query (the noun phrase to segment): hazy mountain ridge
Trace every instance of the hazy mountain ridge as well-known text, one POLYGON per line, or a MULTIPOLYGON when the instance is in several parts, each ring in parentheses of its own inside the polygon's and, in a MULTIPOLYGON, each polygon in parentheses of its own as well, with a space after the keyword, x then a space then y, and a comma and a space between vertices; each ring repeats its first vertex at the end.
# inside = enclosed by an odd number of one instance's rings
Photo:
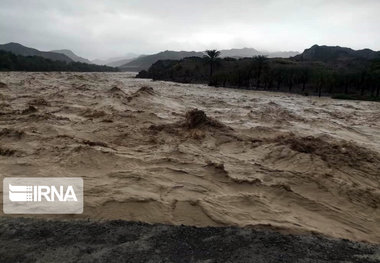
MULTIPOLYGON (((113 67, 118 67, 123 70, 128 71, 135 71, 146 70, 155 63, 160 60, 179 60, 188 57, 203 57, 206 53, 195 51, 172 51, 168 50, 150 55, 139 55, 131 53, 123 57, 117 57, 104 60, 95 60, 91 61, 85 58, 79 56, 70 50, 66 49, 47 51, 42 51, 11 42, 6 44, 0 45, 0 50, 10 52, 17 55, 28 56, 38 56, 53 60, 68 62, 78 62, 90 64, 106 65, 113 67)), ((253 48, 228 49, 220 50, 222 58, 227 57, 239 58, 250 57, 261 55, 267 56, 269 58, 290 58, 297 61, 318 61, 333 65, 338 65, 342 67, 356 67, 371 60, 380 58, 380 51, 374 51, 370 49, 354 50, 350 48, 337 46, 314 45, 301 53, 294 51, 271 52, 265 51, 260 51, 253 48)))
MULTIPOLYGON (((30 56, 38 56, 49 59, 67 62, 78 62, 90 64, 105 65, 112 67, 118 67, 123 70, 128 71, 134 71, 147 70, 151 65, 160 60, 166 60, 171 59, 176 60, 188 57, 202 57, 206 54, 204 52, 190 51, 172 51, 168 50, 150 55, 139 55, 134 53, 130 53, 124 56, 107 59, 100 59, 90 60, 76 55, 73 51, 66 49, 47 51, 42 51, 32 48, 24 46, 18 43, 12 43, 0 45, 0 50, 14 53, 15 55, 30 56)), ((233 57, 235 58, 250 57, 261 55, 265 55, 269 57, 280 57, 287 58, 298 54, 300 53, 291 51, 289 52, 273 52, 259 51, 253 48, 244 48, 238 49, 229 49, 221 50, 221 57, 233 57)))
POLYGON ((71 58, 64 54, 54 52, 40 51, 36 49, 27 47, 17 43, 12 42, 10 43, 0 45, 0 50, 10 52, 16 55, 27 56, 39 56, 48 59, 56 61, 73 62, 71 58))
POLYGON ((136 57, 132 58, 127 58, 123 59, 110 62, 106 64, 106 65, 114 67, 119 67, 132 61, 136 59, 136 57))
POLYGON ((99 65, 104 65, 118 67, 127 63, 144 55, 140 55, 135 53, 127 53, 126 55, 117 57, 113 57, 105 59, 95 59, 91 61, 93 63, 99 65))
POLYGON ((75 54, 75 53, 70 50, 66 49, 61 49, 63 50, 53 50, 49 52, 51 52, 63 54, 70 58, 75 62, 87 63, 88 64, 94 64, 89 60, 87 59, 79 56, 75 54))
POLYGON ((14 71, 45 72, 54 71, 85 72, 103 72, 118 71, 118 69, 116 68, 105 66, 91 64, 78 62, 69 62, 57 60, 48 59, 40 56, 29 56, 17 55, 11 52, 0 50, 0 71, 14 71))

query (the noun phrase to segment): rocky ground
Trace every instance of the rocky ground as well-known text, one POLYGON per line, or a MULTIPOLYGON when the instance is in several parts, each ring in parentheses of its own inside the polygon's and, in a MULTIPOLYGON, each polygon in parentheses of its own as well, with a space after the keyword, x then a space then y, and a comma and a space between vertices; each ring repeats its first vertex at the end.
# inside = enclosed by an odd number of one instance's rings
POLYGON ((1 262, 119 262, 205 262, 209 263, 216 262, 259 262, 356 262, 361 263, 372 262, 380 262, 380 247, 372 245, 328 238, 316 235, 286 235, 266 230, 256 230, 231 227, 213 227, 199 228, 187 226, 153 225, 142 223, 134 223, 123 221, 94 222, 80 221, 50 221, 27 219, 9 219, 1 218, 0 223, 0 254, 1 262))

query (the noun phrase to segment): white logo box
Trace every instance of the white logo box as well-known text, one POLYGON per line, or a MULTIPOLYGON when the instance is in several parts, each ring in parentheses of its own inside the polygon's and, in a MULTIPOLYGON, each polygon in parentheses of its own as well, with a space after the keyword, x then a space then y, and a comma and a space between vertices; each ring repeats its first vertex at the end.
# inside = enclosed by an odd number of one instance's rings
POLYGON ((8 177, 3 179, 3 212, 6 214, 83 214, 83 178, 55 177, 17 177, 8 177))

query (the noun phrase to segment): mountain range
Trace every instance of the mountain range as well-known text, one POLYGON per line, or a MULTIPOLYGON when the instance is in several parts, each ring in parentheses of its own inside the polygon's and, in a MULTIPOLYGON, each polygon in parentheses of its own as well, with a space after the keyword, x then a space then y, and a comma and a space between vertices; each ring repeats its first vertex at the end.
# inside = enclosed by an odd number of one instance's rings
POLYGON ((26 47, 18 43, 14 43, 12 42, 10 43, 0 45, 0 50, 10 52, 16 55, 27 56, 37 56, 56 61, 73 62, 73 60, 69 57, 67 55, 55 52, 38 51, 37 49, 26 47))
POLYGON ((47 51, 41 51, 33 48, 27 47, 18 43, 10 42, 12 43, 2 44, 0 46, 0 50, 12 53, 16 55, 27 56, 37 56, 41 57, 55 61, 74 62, 78 62, 90 64, 105 65, 113 67, 117 67, 127 63, 132 60, 139 56, 135 54, 130 54, 125 57, 113 58, 106 60, 97 60, 91 61, 88 59, 76 55, 73 51, 66 49, 47 51))
MULTIPOLYGON (((172 60, 182 59, 186 57, 202 57, 206 54, 204 52, 188 51, 165 51, 150 55, 140 55, 133 53, 129 53, 124 56, 101 60, 97 59, 92 61, 88 59, 79 56, 70 50, 66 49, 47 51, 42 51, 32 48, 24 46, 18 43, 10 43, 0 45, 0 50, 11 52, 17 55, 28 56, 38 56, 53 60, 68 62, 78 62, 90 64, 105 65, 113 67, 118 67, 122 70, 127 71, 138 71, 149 68, 153 64, 159 60, 174 59, 172 60)), ((269 57, 281 57, 285 58, 294 56, 300 53, 296 52, 267 52, 259 51, 253 48, 244 48, 238 49, 221 50, 221 57, 235 57, 233 58, 250 57, 260 55, 265 55, 269 57)))
MULTIPOLYGON (((150 55, 139 55, 132 53, 126 54, 125 56, 113 58, 106 60, 90 60, 79 56, 70 50, 66 49, 48 51, 42 51, 24 46, 18 43, 11 43, 0 45, 1 50, 24 56, 38 56, 52 60, 68 62, 80 62, 90 64, 106 65, 113 67, 117 67, 124 71, 136 71, 147 70, 151 65, 160 60, 178 60, 187 57, 202 57, 206 54, 204 52, 188 51, 165 51, 150 55)), ((292 51, 284 52, 271 52, 259 51, 253 48, 248 48, 221 50, 221 57, 231 57, 236 58, 251 57, 259 55, 264 55, 270 58, 278 57, 281 58, 291 58, 298 61, 319 61, 337 65, 344 65, 349 67, 354 66, 368 60, 373 59, 380 58, 380 51, 374 51, 369 49, 355 50, 350 48, 335 46, 323 46, 315 45, 307 49, 301 54, 292 51)))

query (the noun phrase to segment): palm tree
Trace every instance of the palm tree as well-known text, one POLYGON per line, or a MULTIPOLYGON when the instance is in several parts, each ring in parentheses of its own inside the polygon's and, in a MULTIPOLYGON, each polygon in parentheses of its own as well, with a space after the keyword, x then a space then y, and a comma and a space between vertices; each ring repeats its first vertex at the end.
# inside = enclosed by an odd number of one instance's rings
POLYGON ((205 51, 207 55, 206 57, 210 66, 210 83, 213 75, 213 70, 216 59, 221 55, 220 51, 214 50, 207 50, 205 51))

